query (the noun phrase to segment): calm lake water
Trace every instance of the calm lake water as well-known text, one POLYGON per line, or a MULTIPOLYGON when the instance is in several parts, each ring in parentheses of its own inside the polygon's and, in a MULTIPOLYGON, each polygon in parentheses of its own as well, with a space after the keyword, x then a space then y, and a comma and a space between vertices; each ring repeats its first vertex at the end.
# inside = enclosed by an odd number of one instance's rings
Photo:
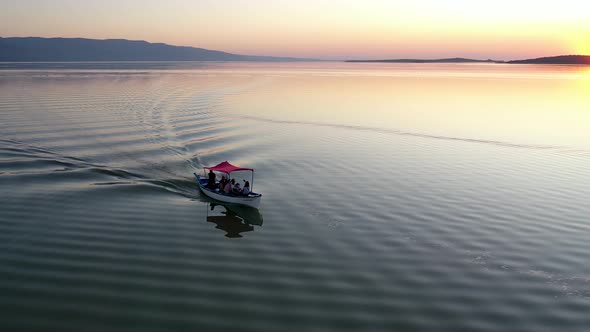
POLYGON ((100 63, 0 64, 0 331, 582 331, 590 330, 590 68, 576 66, 299 63, 100 63), (198 191, 192 173, 225 160, 256 169, 254 190, 264 194, 260 212, 214 204, 198 191))

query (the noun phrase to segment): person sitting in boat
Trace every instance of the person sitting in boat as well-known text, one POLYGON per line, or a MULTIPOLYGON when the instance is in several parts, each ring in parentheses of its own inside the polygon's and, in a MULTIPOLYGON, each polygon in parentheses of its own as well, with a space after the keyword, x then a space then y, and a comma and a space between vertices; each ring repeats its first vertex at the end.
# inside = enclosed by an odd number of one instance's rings
POLYGON ((244 180, 245 184, 244 183, 244 187, 242 191, 242 194, 247 196, 250 192, 250 186, 249 181, 244 180))
POLYGON ((233 189, 231 181, 227 180, 227 181, 223 188, 223 192, 227 194, 230 194, 232 191, 232 187, 233 189))
POLYGON ((233 189, 235 185, 236 182, 235 179, 230 179, 232 180, 228 180, 229 187, 229 191, 226 193, 233 193, 233 189))
POLYGON ((218 184, 220 192, 221 191, 223 191, 227 182, 227 177, 226 179, 225 175, 222 175, 222 177, 218 184))
POLYGON ((236 182, 233 187, 232 191, 233 193, 238 195, 242 194, 242 189, 239 183, 237 182, 236 182))
POLYGON ((214 190, 216 186, 216 175, 211 169, 208 174, 208 182, 207 187, 210 189, 214 190))

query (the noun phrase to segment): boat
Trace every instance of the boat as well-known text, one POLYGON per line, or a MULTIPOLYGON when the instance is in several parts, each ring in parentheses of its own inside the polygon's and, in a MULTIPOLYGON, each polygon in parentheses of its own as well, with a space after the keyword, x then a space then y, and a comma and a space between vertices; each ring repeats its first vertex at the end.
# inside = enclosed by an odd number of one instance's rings
POLYGON ((227 174, 229 179, 229 176, 232 172, 241 171, 251 171, 251 183, 250 188, 251 192, 247 195, 229 194, 225 193, 218 188, 212 189, 208 187, 208 179, 206 175, 202 177, 195 173, 194 174, 201 190, 206 196, 222 202, 248 206, 255 208, 258 208, 261 200, 262 195, 258 193, 253 192, 254 169, 248 168, 244 168, 232 165, 227 160, 215 166, 209 167, 204 167, 204 175, 208 169, 209 170, 216 172, 227 174))

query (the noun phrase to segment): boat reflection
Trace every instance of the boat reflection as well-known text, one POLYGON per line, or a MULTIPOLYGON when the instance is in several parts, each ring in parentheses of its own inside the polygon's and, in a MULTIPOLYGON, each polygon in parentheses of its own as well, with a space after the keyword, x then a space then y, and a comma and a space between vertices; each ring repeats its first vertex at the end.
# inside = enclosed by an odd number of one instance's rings
POLYGON ((213 203, 207 203, 207 221, 216 224, 216 228, 226 232, 225 236, 229 238, 238 238, 242 237, 241 233, 252 231, 254 230, 254 226, 262 226, 263 222, 262 216, 257 209, 245 206, 229 205, 213 203))

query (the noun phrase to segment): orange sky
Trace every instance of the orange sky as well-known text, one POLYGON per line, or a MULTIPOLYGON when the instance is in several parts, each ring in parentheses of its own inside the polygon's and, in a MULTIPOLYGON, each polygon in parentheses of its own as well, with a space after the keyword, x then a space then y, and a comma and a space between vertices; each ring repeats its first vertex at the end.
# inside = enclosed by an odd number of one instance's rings
POLYGON ((465 1, 419 0, 411 1, 375 0, 353 1, 319 0, 310 1, 264 0, 176 0, 162 1, 150 0, 88 1, 66 0, 24 0, 0 3, 0 36, 27 36, 143 39, 148 41, 207 48, 245 54, 310 57, 332 59, 361 58, 432 58, 462 56, 480 58, 511 59, 563 54, 590 54, 590 1, 563 0, 559 2, 525 0, 465 1))

